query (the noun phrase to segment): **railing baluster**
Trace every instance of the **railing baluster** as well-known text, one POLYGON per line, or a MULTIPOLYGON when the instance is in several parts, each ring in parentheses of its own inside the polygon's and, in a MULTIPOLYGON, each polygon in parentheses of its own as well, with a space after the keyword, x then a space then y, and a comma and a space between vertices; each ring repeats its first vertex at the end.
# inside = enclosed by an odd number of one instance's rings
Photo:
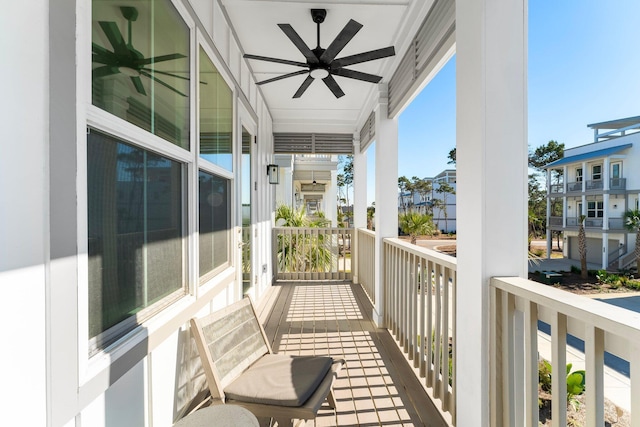
POLYGON ((598 427, 604 425, 604 332, 593 325, 587 325, 585 329, 585 347, 586 401, 586 417, 587 427, 598 427))
POLYGON ((539 414, 538 401, 538 348, 537 344, 538 330, 537 322, 538 318, 538 313, 537 306, 534 302, 528 301, 525 306, 524 321, 525 345, 525 391, 524 395, 525 401, 525 427, 538 427, 539 414))
MULTIPOLYGON (((555 313, 552 319, 551 324, 552 356, 552 373, 564 373, 566 370, 566 337, 567 319, 565 314, 559 313, 555 313)), ((567 387, 565 375, 552 375, 552 427, 566 426, 567 409, 566 404, 566 399, 567 387)))

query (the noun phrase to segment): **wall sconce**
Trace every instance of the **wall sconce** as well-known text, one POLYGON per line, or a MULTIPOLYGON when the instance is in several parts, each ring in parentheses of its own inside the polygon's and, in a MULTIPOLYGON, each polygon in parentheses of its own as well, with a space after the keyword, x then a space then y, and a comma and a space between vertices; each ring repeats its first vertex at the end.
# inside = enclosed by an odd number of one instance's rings
POLYGON ((613 207, 615 209, 617 209, 617 204, 614 204, 613 207))
POLYGON ((267 165, 267 173, 270 185, 271 184, 279 184, 279 166, 274 164, 271 164, 267 165))
POLYGON ((571 206, 567 206, 567 209, 570 210, 571 208, 571 206))

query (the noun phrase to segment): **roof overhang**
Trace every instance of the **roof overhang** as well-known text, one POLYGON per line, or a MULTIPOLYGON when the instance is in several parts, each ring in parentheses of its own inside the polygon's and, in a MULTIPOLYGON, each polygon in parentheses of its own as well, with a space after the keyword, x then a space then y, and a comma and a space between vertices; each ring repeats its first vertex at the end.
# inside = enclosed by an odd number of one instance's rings
POLYGON ((549 164, 544 167, 547 169, 551 169, 570 164, 594 159, 607 157, 620 152, 631 147, 634 144, 624 144, 626 145, 615 146, 576 155, 563 158, 549 164))

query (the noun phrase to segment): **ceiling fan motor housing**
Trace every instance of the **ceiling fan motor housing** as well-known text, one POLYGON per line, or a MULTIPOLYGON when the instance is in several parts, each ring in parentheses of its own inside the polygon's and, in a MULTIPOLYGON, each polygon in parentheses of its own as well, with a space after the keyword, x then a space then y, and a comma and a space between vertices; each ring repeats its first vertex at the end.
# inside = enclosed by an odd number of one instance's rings
POLYGON ((319 24, 323 23, 326 17, 327 12, 326 9, 311 9, 311 13, 312 19, 315 23, 319 24))

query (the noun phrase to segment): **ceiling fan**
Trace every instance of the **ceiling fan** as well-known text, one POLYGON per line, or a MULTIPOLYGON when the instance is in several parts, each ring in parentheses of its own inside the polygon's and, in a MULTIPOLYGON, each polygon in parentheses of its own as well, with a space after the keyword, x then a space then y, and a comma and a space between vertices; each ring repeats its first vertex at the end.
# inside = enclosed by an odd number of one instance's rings
POLYGON ((307 74, 307 77, 292 98, 300 98, 315 79, 321 79, 337 99, 345 95, 333 76, 339 76, 374 83, 378 83, 383 77, 344 68, 351 65, 384 58, 395 55, 395 51, 393 46, 365 52, 336 59, 337 56, 363 26, 352 18, 326 49, 320 48, 320 24, 324 22, 327 13, 326 9, 311 9, 312 20, 317 24, 317 45, 316 49, 310 49, 290 24, 278 24, 279 27, 305 57, 307 63, 276 58, 248 54, 244 54, 245 58, 285 64, 304 68, 305 69, 258 82, 258 86, 264 84, 299 75, 307 74))
POLYGON ((137 92, 146 96, 146 92, 142 83, 141 76, 145 76, 152 80, 185 97, 188 96, 154 75, 159 74, 189 81, 188 77, 149 68, 151 64, 187 57, 178 53, 158 56, 151 58, 145 58, 143 54, 134 48, 132 42, 132 23, 138 19, 138 10, 134 7, 121 6, 120 10, 123 16, 128 22, 128 37, 126 43, 116 23, 112 21, 99 21, 99 24, 112 47, 113 51, 92 42, 92 61, 102 65, 92 70, 93 79, 100 78, 120 73, 129 76, 137 92))

